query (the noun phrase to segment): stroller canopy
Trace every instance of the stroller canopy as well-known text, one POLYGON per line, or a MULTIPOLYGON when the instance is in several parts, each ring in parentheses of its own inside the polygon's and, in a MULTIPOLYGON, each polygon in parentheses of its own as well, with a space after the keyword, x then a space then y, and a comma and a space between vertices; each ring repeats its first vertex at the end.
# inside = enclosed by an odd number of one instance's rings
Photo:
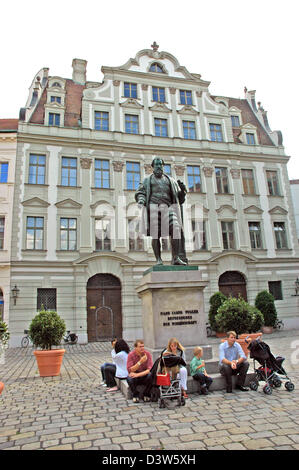
POLYGON ((271 352, 269 345, 262 341, 257 340, 253 340, 248 346, 250 353, 250 357, 259 362, 262 366, 266 366, 271 369, 279 373, 286 374, 282 367, 282 363, 284 359, 283 357, 279 357, 275 358, 271 352))

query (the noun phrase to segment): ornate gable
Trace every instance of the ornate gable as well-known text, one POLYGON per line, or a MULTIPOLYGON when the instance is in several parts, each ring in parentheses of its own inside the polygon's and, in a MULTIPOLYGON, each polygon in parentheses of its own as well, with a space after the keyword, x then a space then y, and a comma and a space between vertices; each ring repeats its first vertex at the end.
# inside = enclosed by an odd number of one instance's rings
POLYGON ((37 197, 34 197, 22 202, 22 205, 26 207, 46 207, 50 206, 50 203, 41 199, 37 197))
POLYGON ((283 208, 280 206, 276 206, 269 210, 270 215, 271 214, 275 214, 274 215, 278 214, 280 215, 284 215, 288 214, 288 211, 283 208))
POLYGON ((69 198, 62 201, 55 203, 56 207, 60 208, 69 209, 78 209, 82 207, 82 204, 79 203, 69 198))
POLYGON ((263 210, 258 207, 254 205, 251 205, 244 209, 244 213, 249 214, 259 214, 263 213, 263 210))

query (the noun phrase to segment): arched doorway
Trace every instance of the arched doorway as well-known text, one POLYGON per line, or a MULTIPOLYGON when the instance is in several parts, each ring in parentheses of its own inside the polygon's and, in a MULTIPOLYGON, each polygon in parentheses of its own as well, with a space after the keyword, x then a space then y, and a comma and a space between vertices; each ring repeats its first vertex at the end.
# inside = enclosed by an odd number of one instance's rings
POLYGON ((88 280, 87 287, 87 323, 88 341, 90 342, 111 340, 114 337, 122 338, 121 292, 121 285, 119 279, 112 275, 108 274, 96 274, 88 280))
POLYGON ((218 282, 220 292, 227 296, 238 297, 239 293, 243 299, 247 301, 246 281, 243 275, 237 271, 227 271, 221 275, 218 282))

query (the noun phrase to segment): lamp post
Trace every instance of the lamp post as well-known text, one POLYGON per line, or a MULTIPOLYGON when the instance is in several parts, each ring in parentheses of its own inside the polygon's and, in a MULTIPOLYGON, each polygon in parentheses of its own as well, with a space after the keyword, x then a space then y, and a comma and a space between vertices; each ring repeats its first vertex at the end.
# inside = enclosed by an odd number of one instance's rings
POLYGON ((298 295, 299 287, 299 279, 298 276, 295 282, 295 290, 296 294, 294 295, 298 296, 299 294, 298 295))
POLYGON ((14 300, 14 305, 16 305, 16 300, 18 296, 19 292, 19 290, 15 284, 14 288, 11 289, 13 298, 14 300))

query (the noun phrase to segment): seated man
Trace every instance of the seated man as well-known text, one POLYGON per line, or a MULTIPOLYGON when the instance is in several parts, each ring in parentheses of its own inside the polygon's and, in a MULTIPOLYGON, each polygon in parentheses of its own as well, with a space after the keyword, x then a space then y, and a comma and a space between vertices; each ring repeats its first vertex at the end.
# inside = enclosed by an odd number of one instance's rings
POLYGON ((232 375, 238 375, 237 383, 236 388, 242 391, 249 391, 244 386, 247 371, 249 367, 246 356, 243 351, 239 343, 236 342, 236 333, 233 331, 229 331, 227 334, 227 341, 220 344, 219 349, 219 359, 220 373, 225 376, 226 380, 226 391, 231 394, 232 390, 232 375))
POLYGON ((153 365, 152 357, 150 353, 144 349, 144 344, 143 340, 136 340, 134 345, 135 349, 129 353, 127 360, 127 368, 129 375, 127 378, 127 381, 133 395, 133 402, 138 403, 139 401, 139 393, 137 389, 137 385, 145 385, 144 397, 144 401, 150 401, 150 394, 152 386, 152 377, 150 371, 153 365))

